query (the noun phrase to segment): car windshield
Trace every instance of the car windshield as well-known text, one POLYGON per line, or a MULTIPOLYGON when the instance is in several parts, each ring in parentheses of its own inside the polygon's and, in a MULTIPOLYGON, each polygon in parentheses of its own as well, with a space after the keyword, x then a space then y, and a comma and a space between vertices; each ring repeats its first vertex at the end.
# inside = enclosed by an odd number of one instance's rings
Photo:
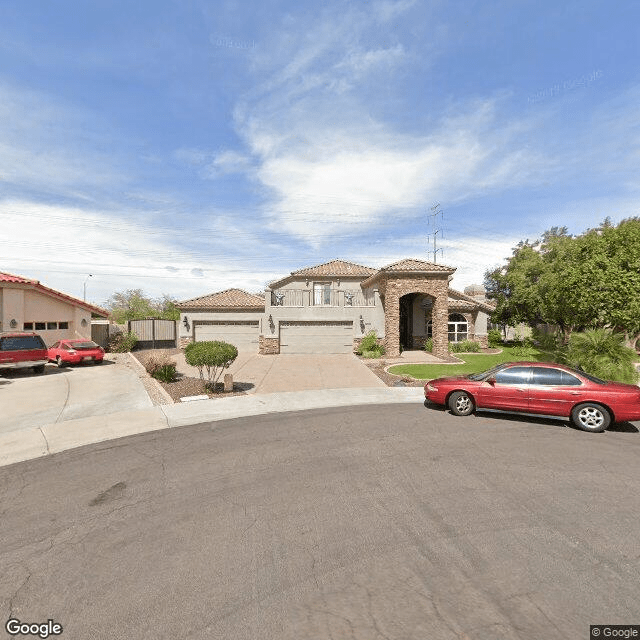
POLYGON ((76 342, 69 343, 71 347, 78 350, 83 350, 94 349, 98 347, 96 343, 92 341, 80 341, 76 342))
POLYGON ((502 363, 486 371, 474 374, 468 374, 467 378, 474 381, 480 381, 486 378, 490 377, 505 367, 507 363, 502 363))
POLYGON ((40 336, 35 335, 33 336, 11 336, 0 338, 0 351, 12 351, 23 350, 46 349, 46 346, 40 337, 40 336))

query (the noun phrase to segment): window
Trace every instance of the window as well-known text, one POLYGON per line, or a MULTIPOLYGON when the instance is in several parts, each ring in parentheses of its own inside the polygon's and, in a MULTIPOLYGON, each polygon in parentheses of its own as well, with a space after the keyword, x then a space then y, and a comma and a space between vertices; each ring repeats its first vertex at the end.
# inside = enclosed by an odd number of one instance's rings
POLYGON ((36 322, 35 325, 35 330, 37 331, 46 329, 46 323, 44 322, 36 322))
POLYGON ((533 375, 532 384, 537 385, 551 386, 562 385, 562 372, 559 370, 550 368, 534 367, 533 370, 533 375))
POLYGON ((533 378, 532 384, 550 386, 575 386, 581 384, 580 380, 574 376, 562 370, 550 368, 534 367, 533 370, 533 378))
POLYGON ((313 287, 314 297, 314 305, 331 305, 331 283, 314 283, 313 287))
POLYGON ((529 367, 511 367, 498 371, 495 375, 496 383, 515 385, 528 384, 530 376, 531 368, 529 367))
POLYGON ((34 328, 34 323, 32 322, 25 322, 23 326, 23 330, 27 331, 32 331, 34 328))
POLYGON ((65 321, 66 322, 59 322, 58 324, 58 328, 62 330, 62 329, 66 329, 65 330, 69 328, 69 323, 65 321))
POLYGON ((12 351, 42 349, 46 349, 46 346, 39 336, 10 336, 0 339, 0 351, 12 351))
POLYGON ((466 318, 460 314, 449 314, 448 321, 448 340, 451 342, 459 342, 467 339, 468 331, 468 324, 466 318))
POLYGON ((57 328, 57 322, 47 322, 47 330, 56 330, 57 328))

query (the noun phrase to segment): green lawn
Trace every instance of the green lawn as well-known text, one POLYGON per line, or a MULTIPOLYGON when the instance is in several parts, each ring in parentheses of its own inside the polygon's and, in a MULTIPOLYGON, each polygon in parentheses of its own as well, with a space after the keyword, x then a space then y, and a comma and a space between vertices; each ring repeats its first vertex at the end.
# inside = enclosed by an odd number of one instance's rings
POLYGON ((456 375, 480 372, 488 369, 500 363, 505 362, 522 360, 535 361, 547 361, 551 359, 548 353, 536 349, 532 349, 524 355, 518 347, 503 347, 502 352, 497 354, 452 354, 465 361, 459 364, 415 364, 397 365, 389 368, 389 372, 396 375, 406 375, 419 380, 429 380, 443 376, 456 375))

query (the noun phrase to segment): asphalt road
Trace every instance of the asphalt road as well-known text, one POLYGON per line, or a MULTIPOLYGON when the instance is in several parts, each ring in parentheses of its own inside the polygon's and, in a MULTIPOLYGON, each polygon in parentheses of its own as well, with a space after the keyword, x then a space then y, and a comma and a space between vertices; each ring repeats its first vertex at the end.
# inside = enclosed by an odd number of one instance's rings
POLYGON ((64 639, 351 639, 587 640, 590 624, 640 624, 640 435, 634 425, 625 424, 603 434, 586 434, 553 421, 514 419, 489 415, 460 418, 419 404, 344 408, 256 417, 149 433, 0 468, 0 607, 3 625, 11 616, 27 623, 53 620, 63 626, 64 639))

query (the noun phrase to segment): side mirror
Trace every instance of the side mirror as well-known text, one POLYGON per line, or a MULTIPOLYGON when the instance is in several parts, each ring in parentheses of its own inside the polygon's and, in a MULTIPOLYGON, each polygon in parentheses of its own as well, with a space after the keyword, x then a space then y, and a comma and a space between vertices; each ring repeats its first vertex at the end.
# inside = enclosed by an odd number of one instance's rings
POLYGON ((495 385, 496 383, 496 378, 492 376, 486 380, 490 385, 495 385))

